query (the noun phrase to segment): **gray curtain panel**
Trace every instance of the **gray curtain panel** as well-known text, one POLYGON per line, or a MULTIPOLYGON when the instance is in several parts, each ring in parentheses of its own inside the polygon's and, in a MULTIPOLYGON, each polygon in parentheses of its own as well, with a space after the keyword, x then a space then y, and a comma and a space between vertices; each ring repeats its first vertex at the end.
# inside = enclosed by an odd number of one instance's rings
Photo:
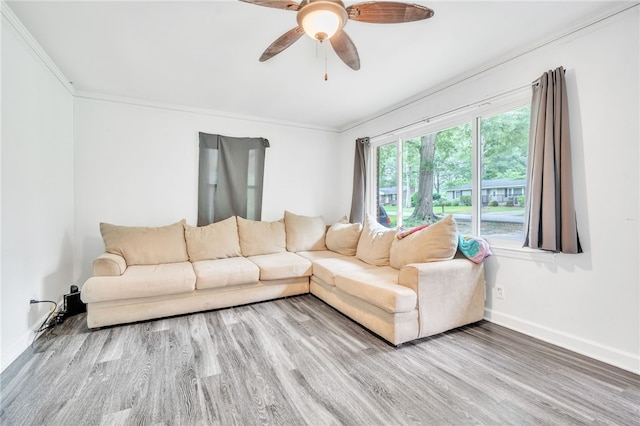
POLYGON ((261 216, 265 153, 269 143, 267 139, 261 138, 238 138, 212 134, 201 133, 199 135, 199 176, 198 199, 198 226, 203 226, 211 223, 220 221, 232 216, 238 216, 253 220, 260 220, 261 216))
POLYGON ((350 214, 350 222, 355 223, 364 223, 366 186, 366 178, 367 162, 369 157, 370 139, 367 137, 356 139, 353 185, 352 204, 350 214))
POLYGON ((555 252, 570 253, 582 253, 578 235, 574 204, 568 110, 565 74, 562 66, 555 70, 546 72, 532 85, 533 91, 531 113, 530 142, 527 175, 528 173, 525 217, 525 237, 524 246, 555 252))

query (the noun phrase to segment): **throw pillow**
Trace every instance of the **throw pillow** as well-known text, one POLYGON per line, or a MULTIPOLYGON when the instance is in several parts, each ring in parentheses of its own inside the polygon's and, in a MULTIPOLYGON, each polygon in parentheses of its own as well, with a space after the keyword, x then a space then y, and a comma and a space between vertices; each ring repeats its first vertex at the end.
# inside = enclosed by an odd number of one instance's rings
POLYGON ((241 251, 244 257, 282 252, 286 252, 286 242, 285 225, 282 220, 273 222, 248 220, 237 216, 239 238, 241 251))
POLYGON ((297 215, 285 210, 284 216, 284 220, 286 232, 286 249, 291 252, 326 250, 325 239, 326 226, 323 217, 313 217, 297 215))
POLYGON ((233 216, 222 221, 210 224, 206 226, 196 227, 185 225, 185 236, 189 258, 191 262, 203 260, 209 260, 241 256, 236 216, 233 216))
POLYGON ((386 228, 377 222, 375 216, 367 214, 365 218, 365 222, 359 239, 356 251, 356 257, 361 260, 372 265, 381 266, 389 265, 390 251, 391 245, 395 237, 396 230, 386 228))
POLYGON ((107 223, 100 223, 100 229, 104 242, 106 252, 122 256, 128 265, 150 265, 168 263, 184 262, 189 260, 186 247, 184 232, 185 219, 181 221, 164 227, 140 227, 120 226, 107 223))
POLYGON ((422 224, 424 225, 417 226, 413 228, 406 230, 399 231, 396 235, 397 240, 398 239, 402 239, 407 236, 412 234, 425 228, 431 225, 429 224, 422 224))
POLYGON ((326 245, 329 250, 348 256, 354 256, 357 250, 358 242, 360 238, 363 227, 361 223, 348 223, 346 216, 344 218, 332 225, 328 230, 326 234, 326 245))
POLYGON ((458 242, 458 237, 457 224, 452 216, 448 215, 447 217, 423 229, 411 234, 400 240, 394 238, 390 253, 390 263, 392 267, 399 269, 408 264, 439 261, 452 259, 456 253, 458 242))

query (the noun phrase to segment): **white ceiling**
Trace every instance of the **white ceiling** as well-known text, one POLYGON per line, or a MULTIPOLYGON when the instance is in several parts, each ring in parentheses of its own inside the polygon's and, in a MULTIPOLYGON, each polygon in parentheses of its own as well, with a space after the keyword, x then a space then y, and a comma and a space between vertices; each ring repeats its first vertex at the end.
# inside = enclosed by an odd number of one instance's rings
POLYGON ((428 20, 402 24, 370 24, 350 21, 345 28, 359 50, 362 68, 355 72, 342 63, 330 48, 328 55, 328 81, 324 81, 324 52, 317 54, 315 42, 306 36, 268 62, 260 63, 257 58, 273 40, 296 25, 295 12, 263 7, 230 0, 222 1, 102 1, 8 1, 9 6, 77 90, 265 118, 330 129, 341 130, 456 77, 566 33, 621 6, 609 1, 568 1, 552 2, 530 1, 418 1, 435 10, 435 16, 428 20))

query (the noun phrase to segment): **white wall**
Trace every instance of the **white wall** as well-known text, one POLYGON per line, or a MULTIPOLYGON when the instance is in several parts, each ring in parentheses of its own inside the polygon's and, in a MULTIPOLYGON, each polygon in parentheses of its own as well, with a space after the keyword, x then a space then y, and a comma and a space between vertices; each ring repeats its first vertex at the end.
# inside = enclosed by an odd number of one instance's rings
POLYGON ((397 111, 343 133, 343 156, 352 155, 349 141, 358 136, 374 135, 529 84, 545 71, 563 65, 566 70, 570 111, 577 222, 585 254, 530 257, 521 253, 502 250, 486 261, 488 288, 486 307, 486 319, 636 372, 640 372, 640 338, 639 209, 640 179, 638 171, 639 157, 639 74, 639 6, 452 85, 397 111), (506 299, 495 298, 494 290, 497 283, 505 287, 506 299))
POLYGON ((266 154, 262 220, 282 219, 285 208, 297 214, 322 215, 327 223, 333 223, 345 212, 333 195, 334 189, 344 182, 342 174, 334 169, 334 155, 339 135, 327 131, 301 128, 291 125, 267 123, 257 120, 222 117, 195 110, 190 111, 167 105, 140 104, 130 100, 118 99, 107 100, 88 96, 75 99, 75 212, 76 234, 75 243, 76 281, 80 284, 91 274, 91 261, 105 249, 97 226, 101 221, 124 225, 161 226, 185 218, 189 224, 196 225, 197 212, 198 131, 238 137, 265 137, 271 142, 266 154))
POLYGON ((33 337, 32 331, 49 311, 48 304, 30 305, 29 299, 50 299, 58 302, 72 283, 73 254, 73 98, 68 89, 28 43, 28 37, 9 11, 3 9, 1 29, 2 83, 1 180, 1 276, 0 289, 1 325, 0 329, 1 369, 9 365, 28 345, 33 337))

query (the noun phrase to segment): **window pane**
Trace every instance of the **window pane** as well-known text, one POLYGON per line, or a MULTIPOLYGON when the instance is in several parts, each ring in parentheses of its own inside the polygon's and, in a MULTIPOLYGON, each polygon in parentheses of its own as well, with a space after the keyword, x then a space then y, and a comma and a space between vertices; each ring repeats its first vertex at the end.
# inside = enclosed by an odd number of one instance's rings
POLYGON ((420 174, 420 169, 421 137, 411 139, 402 141, 403 156, 402 173, 402 192, 398 206, 398 215, 402 214, 402 219, 401 223, 403 228, 409 227, 413 226, 411 216, 414 210, 416 198, 418 194, 418 189, 420 174))
POLYGON ((248 186, 256 186, 256 150, 249 150, 248 157, 247 181, 248 186))
POLYGON ((493 116, 482 118, 480 122, 480 136, 482 159, 482 171, 481 194, 482 209, 480 225, 480 234, 484 236, 513 239, 522 239, 524 235, 524 192, 526 185, 526 174, 529 134, 530 106, 526 106, 493 116))
POLYGON ((218 149, 208 149, 204 151, 207 156, 207 161, 210 166, 208 176, 208 182, 213 185, 217 184, 217 176, 218 154, 218 149))
POLYGON ((206 199, 206 217, 213 221, 214 213, 214 205, 215 195, 217 187, 217 183, 218 149, 208 149, 204 151, 208 158, 207 160, 210 167, 208 173, 208 189, 207 187, 208 196, 206 199))
POLYGON ((258 220, 257 216, 256 207, 256 187, 247 187, 247 220, 258 220))
POLYGON ((397 142, 377 147, 377 185, 376 189, 378 196, 377 204, 376 208, 378 217, 378 222, 387 227, 395 227, 397 223, 396 209, 397 205, 397 170, 398 165, 397 152, 397 142))
POLYGON ((455 215, 460 233, 471 234, 471 147, 472 141, 470 124, 464 124, 405 141, 403 146, 405 181, 410 184, 410 207, 404 209, 404 227, 408 228, 436 221, 449 214, 455 215))
POLYGON ((248 153, 247 183, 247 219, 252 220, 257 220, 256 203, 256 170, 257 166, 256 159, 256 150, 251 149, 248 153))

